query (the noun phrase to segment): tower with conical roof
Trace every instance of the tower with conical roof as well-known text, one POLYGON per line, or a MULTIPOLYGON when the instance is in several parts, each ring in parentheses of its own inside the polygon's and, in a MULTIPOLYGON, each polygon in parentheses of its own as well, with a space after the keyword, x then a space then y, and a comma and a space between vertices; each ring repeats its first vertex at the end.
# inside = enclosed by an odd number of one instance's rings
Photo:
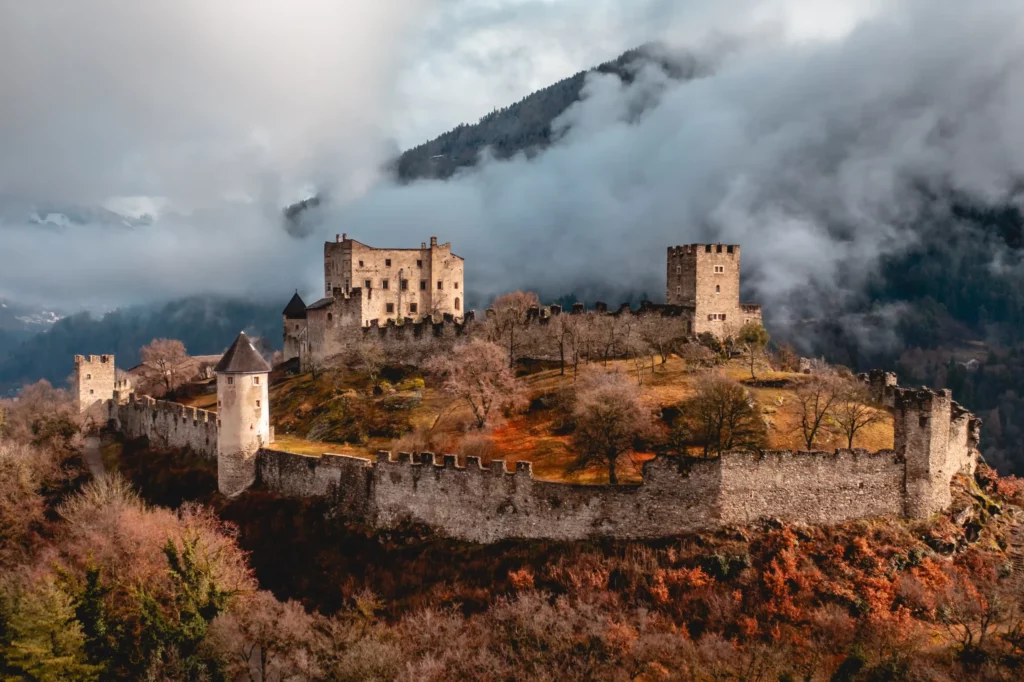
POLYGON ((297 291, 283 311, 284 342, 283 351, 283 360, 287 361, 300 356, 301 347, 306 331, 306 320, 307 316, 305 304, 297 291))
POLYGON ((215 367, 217 378, 218 446, 218 487, 221 493, 228 496, 237 495, 251 486, 256 478, 258 450, 270 443, 268 388, 270 367, 242 332, 215 367))

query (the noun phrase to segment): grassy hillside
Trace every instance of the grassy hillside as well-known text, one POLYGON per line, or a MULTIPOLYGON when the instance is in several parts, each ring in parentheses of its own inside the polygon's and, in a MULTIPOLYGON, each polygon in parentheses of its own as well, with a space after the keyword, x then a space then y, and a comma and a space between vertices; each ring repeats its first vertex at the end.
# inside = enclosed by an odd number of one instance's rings
MULTIPOLYGON (((351 372, 327 372, 315 378, 308 374, 281 379, 271 387, 272 420, 277 433, 277 448, 312 456, 328 453, 345 454, 374 459, 378 451, 428 451, 479 455, 485 463, 495 459, 531 461, 537 478, 578 483, 607 483, 607 472, 599 465, 580 471, 572 471, 574 459, 570 437, 558 428, 559 412, 552 404, 553 397, 572 384, 571 372, 561 376, 558 369, 540 369, 521 378, 531 409, 511 417, 483 433, 467 430, 472 416, 466 404, 450 401, 415 373, 400 376, 387 395, 374 395, 366 378, 351 372)), ((795 391, 806 375, 773 371, 763 366, 758 373, 758 380, 774 387, 752 385, 747 388, 758 410, 769 424, 768 447, 772 449, 802 449, 795 391)), ((694 394, 694 384, 700 372, 674 356, 644 377, 643 394, 649 402, 667 413, 694 394)), ((890 417, 858 434, 854 446, 875 450, 893 447, 893 425, 890 417)), ((653 452, 638 452, 620 462, 618 473, 621 482, 639 483, 641 462, 653 457, 653 452)), ((747 362, 737 358, 719 369, 738 381, 750 380, 747 362)), ((608 369, 635 377, 630 361, 611 361, 608 369)), ((839 437, 821 439, 817 446, 826 449, 846 446, 839 437)))

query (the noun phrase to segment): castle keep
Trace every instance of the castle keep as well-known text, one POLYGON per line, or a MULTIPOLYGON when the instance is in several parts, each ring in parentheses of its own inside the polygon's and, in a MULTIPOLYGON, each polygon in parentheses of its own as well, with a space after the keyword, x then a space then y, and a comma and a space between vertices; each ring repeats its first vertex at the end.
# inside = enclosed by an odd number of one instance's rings
POLYGON ((685 308, 692 319, 692 333, 697 334, 708 332, 721 339, 736 335, 743 325, 752 321, 761 322, 761 305, 740 303, 740 245, 691 244, 668 248, 666 304, 685 308))
POLYGON ((328 357, 337 353, 351 335, 351 330, 385 325, 393 321, 412 322, 427 318, 439 320, 463 318, 465 314, 464 260, 452 252, 450 243, 439 244, 436 236, 416 249, 375 249, 340 233, 334 242, 326 242, 324 249, 324 297, 307 306, 296 292, 284 312, 284 359, 302 358, 305 366, 307 359, 328 357))

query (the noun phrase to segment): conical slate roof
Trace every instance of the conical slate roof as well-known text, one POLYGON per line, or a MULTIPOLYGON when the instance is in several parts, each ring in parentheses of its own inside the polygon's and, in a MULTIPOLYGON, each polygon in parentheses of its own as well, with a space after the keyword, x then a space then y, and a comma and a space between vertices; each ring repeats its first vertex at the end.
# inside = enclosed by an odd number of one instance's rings
POLYGON ((254 348, 243 331, 217 364, 214 371, 218 373, 269 373, 271 369, 265 360, 254 348))
POLYGON ((304 302, 297 292, 293 296, 283 312, 283 314, 286 318, 293 319, 306 319, 306 306, 304 302))

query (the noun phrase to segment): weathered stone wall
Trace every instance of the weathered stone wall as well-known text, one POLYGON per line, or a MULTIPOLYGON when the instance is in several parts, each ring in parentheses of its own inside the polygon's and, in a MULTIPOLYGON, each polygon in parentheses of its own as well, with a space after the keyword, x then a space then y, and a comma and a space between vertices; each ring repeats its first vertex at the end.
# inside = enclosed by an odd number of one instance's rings
POLYGON ((119 395, 107 403, 111 419, 122 433, 130 438, 146 437, 154 447, 188 448, 197 454, 212 459, 217 457, 218 427, 216 414, 176 403, 156 400, 147 396, 138 396, 133 393, 122 403, 119 395))
POLYGON ((75 367, 72 380, 71 391, 76 401, 79 412, 86 412, 96 408, 112 398, 115 387, 116 372, 114 355, 92 355, 88 356, 76 355, 74 359, 75 367))
POLYGON ((275 450, 263 449, 259 456, 259 482, 264 488, 286 495, 301 497, 322 496, 329 498, 341 517, 364 521, 373 517, 372 480, 372 461, 344 455, 326 454, 320 457, 313 457, 275 450))
POLYGON ((855 519, 885 516, 902 516, 904 511, 903 463, 893 450, 870 452, 861 449, 829 451, 766 451, 759 456, 754 453, 730 453, 722 459, 721 524, 747 524, 766 516, 818 524, 831 524, 855 519))

